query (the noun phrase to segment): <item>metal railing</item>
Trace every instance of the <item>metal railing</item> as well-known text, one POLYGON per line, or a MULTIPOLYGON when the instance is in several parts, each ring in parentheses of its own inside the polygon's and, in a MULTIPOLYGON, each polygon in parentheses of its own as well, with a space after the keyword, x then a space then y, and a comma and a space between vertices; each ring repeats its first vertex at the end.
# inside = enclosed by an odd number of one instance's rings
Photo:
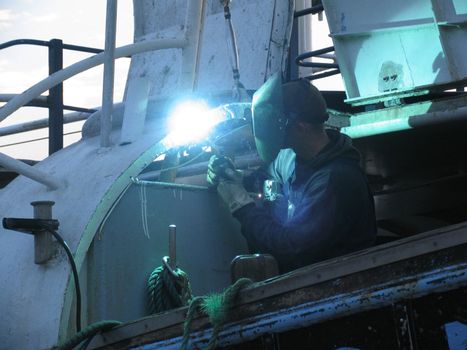
MULTIPOLYGON (((37 99, 28 104, 29 106, 44 107, 49 109, 49 120, 48 124, 49 134, 49 141, 48 145, 49 155, 63 148, 63 140, 64 110, 68 110, 81 112, 92 113, 94 110, 66 105, 63 102, 63 83, 60 83, 49 89, 49 94, 43 99, 37 99)), ((63 69, 63 50, 70 50, 82 52, 94 53, 94 54, 103 52, 102 49, 66 44, 61 39, 53 39, 47 41, 32 39, 17 39, 0 44, 0 50, 19 45, 31 45, 48 47, 48 70, 50 75, 63 69)))
POLYGON ((294 18, 296 18, 304 16, 310 14, 317 14, 325 10, 322 4, 318 4, 309 8, 297 11, 295 11, 294 16, 294 18))
POLYGON ((304 60, 309 58, 316 57, 321 57, 326 54, 334 51, 334 46, 329 47, 312 51, 303 53, 296 57, 295 62, 298 66, 307 67, 317 68, 332 69, 327 71, 311 75, 306 79, 314 80, 330 76, 335 75, 340 73, 339 65, 336 63, 311 62, 305 62, 304 60))
MULTIPOLYGON (((55 72, 45 79, 32 86, 21 94, 14 97, 0 109, 0 121, 2 121, 12 113, 39 97, 44 92, 53 88, 72 76, 104 63, 104 67, 108 61, 108 56, 111 56, 112 64, 115 59, 149 51, 178 48, 183 50, 183 60, 180 84, 182 90, 192 90, 195 82, 195 71, 198 64, 198 56, 200 29, 203 19, 204 0, 194 0, 189 2, 187 10, 184 35, 180 38, 170 39, 160 39, 144 41, 117 48, 111 49, 112 53, 104 51, 55 72)), ((17 172, 45 185, 50 189, 56 189, 64 186, 63 182, 50 175, 44 174, 13 158, 0 154, 0 165, 17 172)), ((115 21, 116 11, 116 0, 108 0, 107 14, 110 28, 110 23, 115 21)), ((103 130, 109 130, 110 118, 101 117, 101 141, 103 137, 103 130)), ((114 35, 113 30, 106 30, 106 34, 114 35)), ((103 79, 109 79, 105 75, 103 79)), ((103 96, 107 95, 104 90, 103 96)))
MULTIPOLYGON (((321 69, 326 71, 314 74, 305 78, 309 80, 314 80, 319 79, 338 74, 340 73, 339 65, 336 63, 330 63, 318 62, 304 61, 309 58, 315 57, 330 58, 325 56, 326 54, 334 51, 334 46, 325 48, 321 49, 307 52, 300 54, 295 58, 295 62, 297 66, 304 67, 308 67, 321 69)), ((298 18, 306 15, 310 15, 319 14, 323 12, 324 8, 322 4, 318 4, 316 5, 299 11, 295 11, 294 18, 298 18)))

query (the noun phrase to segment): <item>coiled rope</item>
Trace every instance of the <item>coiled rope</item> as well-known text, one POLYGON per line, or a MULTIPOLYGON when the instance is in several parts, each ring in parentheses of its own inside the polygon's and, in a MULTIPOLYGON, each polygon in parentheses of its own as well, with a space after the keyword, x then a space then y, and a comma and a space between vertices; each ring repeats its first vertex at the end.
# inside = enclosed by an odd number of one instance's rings
POLYGON ((168 261, 169 257, 163 257, 163 265, 153 270, 148 279, 148 303, 151 314, 163 312, 176 308, 189 305, 188 310, 184 324, 184 330, 181 350, 186 350, 190 337, 192 323, 196 313, 201 313, 207 315, 213 327, 212 335, 205 350, 212 350, 216 347, 219 333, 221 328, 228 320, 228 313, 238 297, 240 290, 254 283, 250 279, 244 278, 239 279, 222 293, 203 296, 193 297, 187 274, 182 270, 177 267, 173 270, 168 261))
POLYGON ((160 266, 153 270, 148 279, 148 301, 149 309, 151 314, 162 312, 172 309, 188 305, 191 299, 193 298, 190 284, 186 273, 178 267, 174 269, 170 268, 167 257, 164 257, 162 266, 160 266))

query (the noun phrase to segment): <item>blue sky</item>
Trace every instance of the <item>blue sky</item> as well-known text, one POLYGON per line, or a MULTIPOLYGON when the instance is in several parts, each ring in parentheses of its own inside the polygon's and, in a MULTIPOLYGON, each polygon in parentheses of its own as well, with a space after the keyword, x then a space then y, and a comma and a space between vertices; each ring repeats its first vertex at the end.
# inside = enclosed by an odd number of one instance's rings
MULTIPOLYGON (((105 20, 106 0, 61 1, 57 0, 0 0, 0 43, 23 38, 46 40, 57 38, 68 44, 103 48, 105 40, 105 20)), ((0 94, 9 93, 19 93, 48 76, 47 48, 27 45, 23 45, 5 49, 0 51, 0 94)), ((98 67, 79 75, 64 83, 64 96, 65 104, 86 107, 101 106, 102 67, 98 67)), ((119 0, 118 4, 117 47, 133 42, 133 15, 132 0, 119 0)), ((47 140, 15 146, 0 147, 0 151, 17 158, 42 159, 47 155, 47 140)), ((26 107, 15 113, 0 123, 0 127, 46 117, 48 110, 26 107)), ((115 101, 121 101, 129 63, 129 59, 121 59, 116 63, 115 101)), ((20 136, 8 136, 0 137, 0 146, 22 140, 47 136, 46 130, 25 133, 20 136)), ((88 54, 64 51, 64 67, 90 56, 88 54)), ((66 125, 65 132, 80 130, 82 122, 66 125)), ((66 145, 80 138, 79 133, 65 138, 66 145)))

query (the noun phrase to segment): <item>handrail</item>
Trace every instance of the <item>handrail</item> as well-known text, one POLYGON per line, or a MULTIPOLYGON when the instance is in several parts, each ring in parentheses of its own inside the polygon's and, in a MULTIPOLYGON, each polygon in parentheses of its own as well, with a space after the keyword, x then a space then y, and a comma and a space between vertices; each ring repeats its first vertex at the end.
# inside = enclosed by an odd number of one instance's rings
MULTIPOLYGON (((14 46, 21 45, 33 45, 50 47, 51 45, 50 41, 46 41, 33 39, 18 39, 10 41, 0 44, 0 50, 14 46)), ((76 45, 67 44, 63 43, 62 46, 63 49, 78 51, 82 52, 95 53, 100 53, 104 51, 101 49, 94 48, 76 45)))
MULTIPOLYGON (((64 69, 53 74, 32 86, 20 95, 15 97, 6 104, 0 110, 0 122, 7 118, 11 114, 38 96, 52 87, 77 74, 99 65, 103 63, 104 59, 104 53, 100 53, 93 56, 89 57, 71 65, 64 69)), ((185 38, 181 39, 159 39, 135 43, 116 48, 115 53, 115 58, 121 58, 152 50, 157 50, 173 48, 183 48, 186 44, 185 38)))
MULTIPOLYGON (((51 88, 48 95, 43 102, 33 102, 32 105, 35 106, 48 108, 49 112, 49 135, 48 139, 49 155, 63 148, 63 113, 64 109, 68 109, 80 111, 85 110, 75 107, 64 106, 63 99, 63 84, 60 83, 51 88)), ((103 50, 83 46, 64 44, 62 40, 58 39, 52 39, 47 41, 32 39, 17 39, 0 44, 0 50, 19 45, 34 45, 48 47, 48 53, 49 75, 63 69, 63 50, 71 50, 92 53, 99 53, 103 50)))
POLYGON ((0 165, 7 169, 12 170, 29 178, 46 186, 51 190, 55 190, 65 186, 64 182, 50 175, 45 172, 16 159, 10 157, 0 152, 0 165))
MULTIPOLYGON (((75 75, 103 63, 105 54, 102 52, 78 62, 62 70, 56 72, 33 86, 20 95, 16 96, 0 109, 0 121, 6 119, 9 115, 54 86, 75 75)), ((7 168, 15 171, 40 183, 45 185, 52 190, 66 186, 63 182, 44 172, 25 164, 20 161, 1 153, 0 154, 0 164, 7 168)), ((119 58, 151 50, 155 50, 173 48, 182 48, 186 46, 186 38, 182 39, 166 39, 140 42, 121 47, 115 50, 115 58, 119 58)))
POLYGON ((314 65, 319 63, 317 62, 303 62, 303 60, 309 58, 319 56, 334 51, 334 46, 330 46, 325 48, 307 52, 303 53, 299 55, 295 58, 295 63, 300 66, 307 67, 331 68, 338 68, 337 64, 335 64, 331 67, 323 66, 316 66, 314 65))
POLYGON ((322 4, 318 4, 320 5, 311 6, 313 7, 305 9, 298 11, 297 10, 294 14, 294 18, 296 18, 310 14, 316 14, 325 10, 322 4))
MULTIPOLYGON (((40 95, 29 103, 28 102, 27 106, 39 107, 43 107, 48 108, 47 102, 48 98, 48 96, 40 95)), ((93 109, 81 107, 67 105, 63 105, 63 109, 66 110, 85 113, 91 114, 98 110, 95 108, 93 109)), ((7 102, 14 98, 15 97, 21 95, 19 94, 0 94, 0 102, 7 102)))
POLYGON ((335 63, 310 62, 304 62, 304 60, 308 58, 320 56, 328 53, 334 51, 334 46, 316 50, 303 53, 299 55, 295 58, 295 63, 299 66, 305 67, 320 68, 328 69, 329 68, 334 68, 332 70, 316 74, 311 75, 305 78, 309 80, 314 80, 330 76, 335 75, 340 73, 339 65, 335 63))
MULTIPOLYGON (((39 129, 45 128, 49 126, 49 118, 43 118, 27 122, 15 124, 3 127, 0 127, 0 137, 3 136, 11 135, 39 129)), ((70 113, 64 115, 63 123, 66 124, 85 120, 92 114, 89 112, 83 112, 79 111, 70 113)), ((96 109, 89 111, 98 111, 96 109)))

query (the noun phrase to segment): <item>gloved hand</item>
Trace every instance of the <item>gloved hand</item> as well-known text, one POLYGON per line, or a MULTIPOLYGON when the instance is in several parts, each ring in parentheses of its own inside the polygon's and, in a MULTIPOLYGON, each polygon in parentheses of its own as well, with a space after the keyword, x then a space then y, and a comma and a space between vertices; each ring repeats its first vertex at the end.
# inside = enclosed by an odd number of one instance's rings
MULTIPOLYGON (((254 201, 243 186, 241 182, 239 182, 228 180, 223 180, 218 183, 217 191, 220 196, 227 205, 231 213, 233 213, 237 210, 251 203, 254 203, 254 201)), ((234 172, 233 170, 230 171, 234 172)))
MULTIPOLYGON (((208 165, 207 177, 207 181, 211 186, 216 186, 222 178, 230 178, 229 173, 232 177, 235 172, 236 172, 235 167, 231 159, 226 157, 214 155, 210 159, 208 165)), ((232 178, 231 180, 237 181, 232 178)))

